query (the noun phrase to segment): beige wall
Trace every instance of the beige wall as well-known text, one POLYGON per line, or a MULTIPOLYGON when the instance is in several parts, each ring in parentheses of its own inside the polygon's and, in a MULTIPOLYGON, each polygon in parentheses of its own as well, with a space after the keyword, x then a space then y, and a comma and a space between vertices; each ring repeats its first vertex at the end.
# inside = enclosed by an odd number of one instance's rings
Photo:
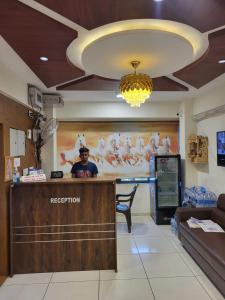
POLYGON ((97 120, 95 121, 105 120, 109 121, 116 120, 130 120, 134 121, 143 120, 174 120, 178 119, 177 114, 179 107, 179 103, 170 103, 163 102, 154 103, 146 103, 139 108, 132 108, 128 105, 124 103, 118 103, 114 102, 112 103, 66 103, 63 108, 56 108, 56 115, 58 119, 64 120, 68 120, 85 121, 85 120, 92 121, 97 120))
POLYGON ((180 150, 181 158, 183 161, 183 167, 184 185, 187 186, 192 186, 196 185, 197 179, 197 171, 195 165, 194 165, 189 161, 188 157, 189 147, 188 143, 188 139, 191 134, 196 134, 197 130, 196 123, 192 121, 193 107, 193 99, 189 99, 181 103, 179 112, 180 116, 180 150))
POLYGON ((44 84, 41 81, 33 72, 24 62, 20 57, 9 45, 0 35, 0 92, 5 95, 17 101, 27 105, 28 104, 27 97, 27 83, 33 84, 41 89, 45 88, 44 84))
MULTIPOLYGON (((121 120, 126 121, 130 120, 134 121, 153 120, 174 120, 178 119, 177 114, 179 110, 179 103, 159 103, 153 103, 149 102, 151 103, 146 103, 139 108, 132 108, 128 105, 123 103, 66 103, 64 108, 56 108, 56 118, 63 120, 68 120, 84 121, 86 120, 99 121, 108 120, 106 121, 121 120)), ((150 201, 149 184, 140 184, 140 185, 137 191, 132 209, 132 214, 150 214, 150 201)), ((129 193, 134 185, 119 184, 116 188, 117 193, 129 193)))
MULTIPOLYGON (((208 136, 209 144, 209 162, 207 165, 199 166, 197 168, 197 179, 198 185, 202 185, 207 187, 214 191, 217 195, 225 192, 225 167, 217 167, 217 158, 216 153, 217 149, 216 140, 216 132, 218 131, 225 130, 225 113, 212 116, 197 123, 197 131, 199 135, 208 136)), ((217 107, 225 104, 225 87, 223 86, 213 90, 209 93, 195 99, 193 110, 194 114, 200 113, 217 107)))

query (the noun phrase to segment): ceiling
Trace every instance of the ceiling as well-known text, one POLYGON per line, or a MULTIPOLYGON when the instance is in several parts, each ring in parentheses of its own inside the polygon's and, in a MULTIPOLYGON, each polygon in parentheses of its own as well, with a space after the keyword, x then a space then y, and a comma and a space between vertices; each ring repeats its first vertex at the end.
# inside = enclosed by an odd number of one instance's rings
MULTIPOLYGON (((139 59, 141 63, 138 71, 150 75, 153 79, 153 92, 151 99, 159 101, 179 101, 199 94, 225 79, 225 65, 217 62, 225 58, 225 0, 164 0, 160 1, 148 0, 48 0, 0 0, 0 34, 4 40, 13 50, 18 57, 40 80, 45 91, 58 91, 66 101, 99 101, 114 101, 117 93, 121 76, 133 72, 130 61, 139 59), (43 56, 49 59, 45 62, 39 59, 43 56)), ((10 59, 6 52, 1 59, 5 62, 10 59)))

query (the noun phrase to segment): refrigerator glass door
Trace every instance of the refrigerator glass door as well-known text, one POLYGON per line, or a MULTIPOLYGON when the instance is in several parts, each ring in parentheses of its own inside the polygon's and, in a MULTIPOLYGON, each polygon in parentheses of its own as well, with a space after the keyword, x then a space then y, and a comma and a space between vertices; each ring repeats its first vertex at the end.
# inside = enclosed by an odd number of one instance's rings
POLYGON ((179 167, 178 162, 178 158, 176 157, 157 157, 156 165, 157 169, 158 187, 157 185, 158 191, 158 208, 169 207, 175 207, 179 205, 178 173, 179 167))

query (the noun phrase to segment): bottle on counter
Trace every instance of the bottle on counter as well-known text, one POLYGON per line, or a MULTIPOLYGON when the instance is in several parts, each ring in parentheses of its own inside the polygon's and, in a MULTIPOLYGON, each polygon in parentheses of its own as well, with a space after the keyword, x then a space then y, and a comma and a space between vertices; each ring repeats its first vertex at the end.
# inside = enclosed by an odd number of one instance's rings
POLYGON ((12 178, 13 182, 13 183, 18 184, 20 181, 20 174, 17 168, 18 167, 15 167, 12 178))

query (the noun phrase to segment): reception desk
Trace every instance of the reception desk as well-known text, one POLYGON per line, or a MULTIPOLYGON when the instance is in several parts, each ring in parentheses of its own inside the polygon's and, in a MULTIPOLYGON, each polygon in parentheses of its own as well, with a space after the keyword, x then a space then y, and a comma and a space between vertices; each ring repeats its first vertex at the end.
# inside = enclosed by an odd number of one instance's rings
POLYGON ((27 183, 23 183, 11 187, 10 203, 11 261, 11 275, 21 273, 46 272, 53 272, 110 269, 117 270, 116 249, 115 193, 115 181, 112 179, 91 178, 89 179, 53 179, 45 182, 27 183))

